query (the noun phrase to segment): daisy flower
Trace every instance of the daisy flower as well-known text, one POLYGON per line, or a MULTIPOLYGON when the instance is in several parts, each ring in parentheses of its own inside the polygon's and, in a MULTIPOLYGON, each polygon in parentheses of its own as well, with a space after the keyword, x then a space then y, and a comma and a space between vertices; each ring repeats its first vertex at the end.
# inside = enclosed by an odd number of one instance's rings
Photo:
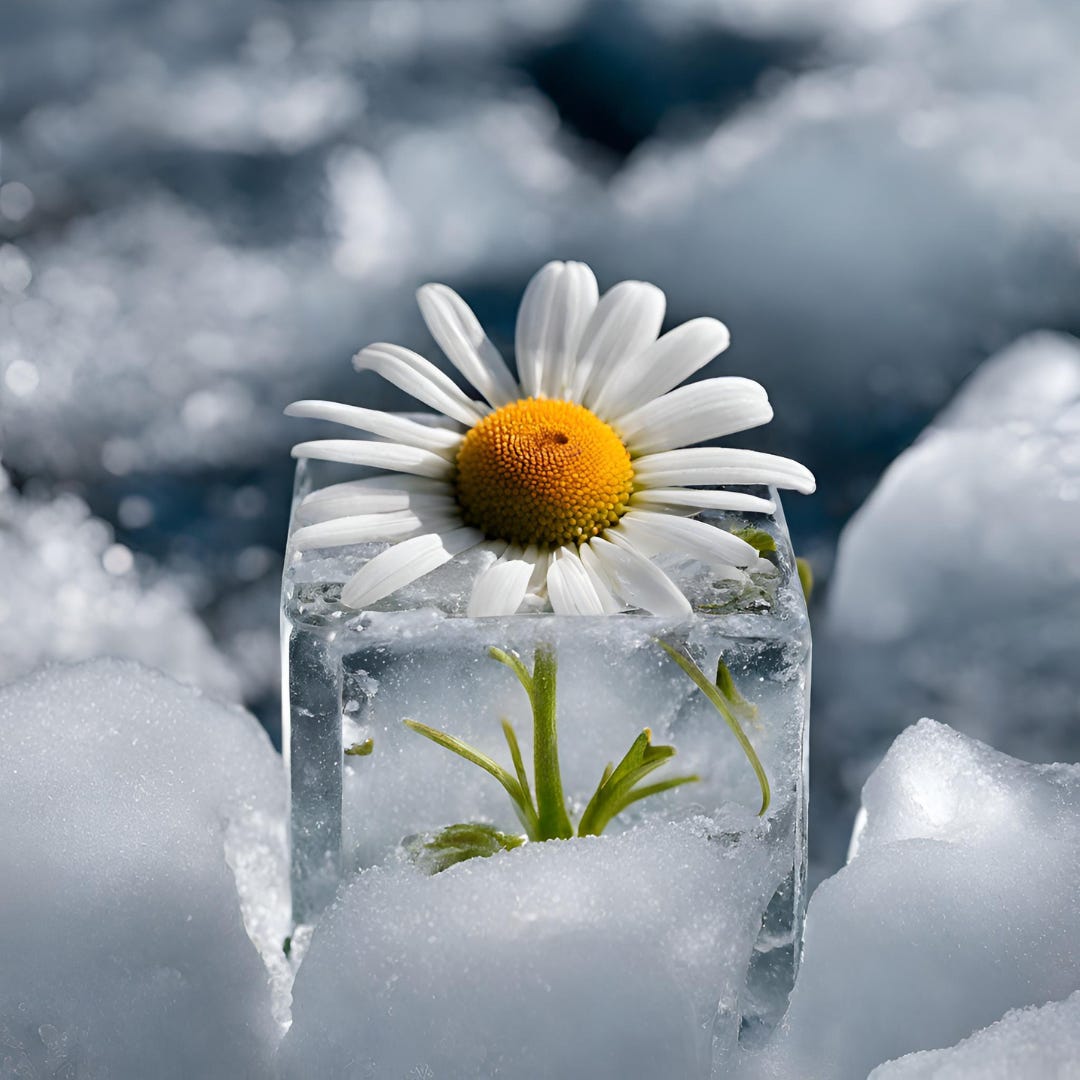
POLYGON ((445 284, 425 284, 417 293, 422 316, 440 348, 480 398, 471 397, 428 359, 397 345, 381 343, 366 347, 353 358, 357 371, 373 371, 454 423, 432 427, 400 415, 325 401, 299 401, 286 409, 289 415, 333 421, 377 438, 315 440, 294 446, 293 455, 381 469, 380 474, 315 491, 301 505, 305 524, 290 539, 294 552, 380 540, 391 542, 344 584, 341 601, 362 610, 480 544, 495 556, 473 581, 468 615, 503 616, 540 603, 557 614, 600 615, 635 608, 673 619, 690 614, 690 602, 650 557, 662 552, 678 551, 735 576, 759 563, 754 547, 729 532, 694 517, 703 509, 773 513, 773 502, 747 493, 717 490, 724 485, 759 485, 813 492, 814 480, 808 469, 789 459, 747 450, 696 445, 769 422, 773 414, 764 388, 746 378, 720 377, 679 385, 728 347, 729 331, 716 318, 696 318, 658 336, 666 307, 662 290, 642 281, 620 281, 600 297, 594 273, 581 262, 549 262, 530 280, 520 305, 515 333, 516 379, 464 300, 445 284))

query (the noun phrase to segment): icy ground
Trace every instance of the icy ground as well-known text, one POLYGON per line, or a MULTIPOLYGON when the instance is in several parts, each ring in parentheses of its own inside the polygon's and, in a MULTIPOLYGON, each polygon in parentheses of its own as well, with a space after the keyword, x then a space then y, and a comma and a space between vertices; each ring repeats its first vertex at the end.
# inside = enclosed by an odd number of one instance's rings
POLYGON ((291 970, 281 951, 287 933, 281 763, 252 719, 130 662, 99 661, 45 670, 0 691, 0 1076, 7 1080, 53 1076, 141 1080, 147 1077, 407 1077, 612 1078, 707 1077, 711 1042, 715 1080, 857 1080, 881 1065, 876 1077, 1011 1078, 1069 1077, 1078 1046, 1080 818, 1080 766, 1024 764, 928 719, 904 732, 868 781, 850 864, 819 887, 809 906, 804 960, 787 1017, 771 1040, 756 1050, 738 1048, 735 1014, 761 907, 781 871, 753 839, 753 819, 728 818, 719 833, 694 821, 644 827, 615 837, 536 845, 423 878, 408 862, 359 873, 316 927, 292 989, 292 1026, 285 1037, 291 970))

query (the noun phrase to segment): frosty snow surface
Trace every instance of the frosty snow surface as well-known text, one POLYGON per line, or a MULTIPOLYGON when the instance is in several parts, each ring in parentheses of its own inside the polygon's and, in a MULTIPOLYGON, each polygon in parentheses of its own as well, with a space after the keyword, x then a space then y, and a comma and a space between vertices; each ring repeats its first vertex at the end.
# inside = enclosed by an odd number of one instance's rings
MULTIPOLYGON (((559 954, 578 936, 605 959, 605 982, 633 980, 643 933, 653 941, 655 986, 681 987, 674 1030, 688 1033, 686 1076, 706 1076, 712 1043, 729 1050, 739 1037, 755 1039, 777 1018, 790 983, 805 897, 806 742, 810 639, 805 607, 781 510, 775 518, 702 515, 721 528, 764 528, 776 542, 776 569, 739 586, 694 560, 664 555, 662 565, 693 602, 694 616, 677 626, 641 612, 587 619, 538 613, 475 620, 463 616, 471 581, 486 554, 456 560, 366 612, 351 611, 337 602, 342 582, 384 544, 288 556, 283 591, 283 647, 289 669, 283 740, 291 765, 294 920, 309 921, 331 899, 340 879, 363 871, 349 889, 365 907, 417 904, 440 926, 442 905, 473 889, 496 897, 504 887, 527 898, 504 929, 511 947, 532 956, 531 933, 560 940, 559 954), (488 656, 490 646, 516 650, 529 665, 540 642, 553 646, 558 660, 559 745, 564 787, 576 820, 609 761, 618 761, 643 729, 651 728, 654 743, 675 745, 677 757, 658 777, 695 772, 701 780, 634 805, 602 837, 535 846, 426 880, 400 867, 402 839, 463 821, 487 820, 506 832, 521 831, 504 792, 491 777, 403 727, 407 717, 451 733, 510 766, 499 720, 511 720, 531 761, 531 717, 526 696, 511 672, 488 656), (771 783, 773 804, 762 822, 753 817, 761 797, 752 769, 720 715, 657 643, 658 637, 686 649, 710 675, 723 657, 739 689, 759 712, 746 727, 771 783), (342 757, 342 747, 370 740, 371 755, 342 757), (538 895, 565 899, 543 905, 538 895)), ((475 921, 454 931, 482 953, 505 912, 489 897, 475 921)), ((305 493, 346 476, 322 462, 299 464, 294 509, 305 493)), ((364 942, 363 966, 378 970, 380 937, 364 942)), ((529 1000, 530 976, 506 983, 506 996, 529 1000)), ((393 1075, 396 1056, 379 1063, 393 1075)))
POLYGON ((819 887, 807 912, 806 950, 788 1017, 763 1046, 731 1045, 733 999, 783 852, 759 836, 770 827, 744 808, 651 823, 608 838, 527 846, 508 858, 477 859, 431 879, 398 861, 353 876, 317 925, 292 988, 292 1025, 282 1042, 292 969, 282 961, 281 940, 287 929, 281 763, 252 718, 132 662, 101 661, 53 667, 0 691, 0 1076, 108 1080, 317 1080, 388 1078, 545 1080, 535 1062, 550 1061, 553 1077, 630 1080, 704 1076, 705 1034, 691 1026, 709 993, 721 1002, 712 1080, 863 1080, 874 1067, 873 1080, 1042 1080, 1070 1076, 1077 1057, 1080 898, 1080 766, 1025 764, 929 720, 901 735, 864 789, 862 824, 850 865, 819 887), (530 993, 527 1017, 512 1006, 530 993), (625 949, 638 963, 620 970, 625 949))

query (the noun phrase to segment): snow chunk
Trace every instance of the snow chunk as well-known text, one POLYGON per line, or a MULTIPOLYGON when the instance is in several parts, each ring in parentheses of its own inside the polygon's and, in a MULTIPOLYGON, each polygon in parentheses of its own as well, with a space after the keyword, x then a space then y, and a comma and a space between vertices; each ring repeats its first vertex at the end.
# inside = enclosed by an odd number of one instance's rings
POLYGON ((1075 882, 1080 871, 1080 765, 1025 765, 932 721, 924 720, 901 735, 865 788, 865 821, 850 865, 817 888, 808 910, 803 961, 788 1014, 772 1044, 759 1055, 744 1054, 741 1077, 861 1079, 875 1065, 913 1051, 952 1045, 1013 1009, 1063 998, 1080 988, 1080 945, 1075 934, 1080 908, 1075 882))
POLYGON ((951 1048, 913 1054, 876 1068, 867 1080, 969 1080, 976 1077, 980 1080, 1016 1080, 1023 1077, 1066 1080, 1080 1060, 1080 994, 1079 990, 1063 1002, 1052 1002, 1040 1007, 1009 1012, 1003 1019, 951 1048))
POLYGON ((165 580, 152 580, 136 568, 130 549, 114 543, 111 526, 93 517, 80 498, 66 494, 50 500, 19 496, 14 490, 0 488, 0 562, 6 569, 4 590, 0 596, 0 684, 11 681, 50 661, 78 661, 101 655, 135 659, 226 700, 237 700, 241 692, 238 680, 180 589, 165 580))
POLYGON ((1027 336, 984 365, 918 442, 895 461, 842 535, 830 594, 818 678, 827 691, 816 737, 814 765, 827 784, 834 779, 849 812, 862 781, 894 735, 919 715, 930 714, 999 748, 1030 760, 1076 760, 1080 755, 1079 671, 1075 662, 1080 611, 1080 341, 1063 335, 1040 333, 1027 336), (837 777, 837 762, 854 759, 845 774, 837 777))
POLYGON ((75 667, 50 669, 0 691, 0 956, 0 1071, 14 1075, 73 1075, 131 1080, 153 1077, 265 1078, 275 1034, 267 972, 244 927, 269 951, 285 934, 282 769, 263 732, 247 713, 215 703, 131 662, 97 661, 75 667))
POLYGON ((720 827, 703 819, 638 827, 618 836, 533 844, 492 858, 472 860, 428 879, 408 864, 359 873, 319 923, 295 985, 293 1023, 280 1055, 284 1077, 399 1076, 477 1077, 495 1075, 524 1080, 586 1076, 705 1078, 709 1075, 710 1041, 729 1047, 737 1034, 738 1000, 765 904, 783 877, 782 859, 757 835, 764 826, 743 812, 731 812, 720 827))

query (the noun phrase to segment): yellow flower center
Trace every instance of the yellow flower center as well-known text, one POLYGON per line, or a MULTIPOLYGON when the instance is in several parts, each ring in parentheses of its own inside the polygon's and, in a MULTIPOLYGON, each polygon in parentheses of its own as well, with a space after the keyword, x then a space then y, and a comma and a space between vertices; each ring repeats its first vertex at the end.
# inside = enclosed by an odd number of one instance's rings
POLYGON ((617 521, 625 511, 632 490, 633 470, 629 453, 613 429, 580 404, 561 400, 528 398, 505 405, 481 420, 466 435, 457 457, 456 494, 466 522, 485 533, 487 537, 525 545, 556 546, 589 540, 617 521))

